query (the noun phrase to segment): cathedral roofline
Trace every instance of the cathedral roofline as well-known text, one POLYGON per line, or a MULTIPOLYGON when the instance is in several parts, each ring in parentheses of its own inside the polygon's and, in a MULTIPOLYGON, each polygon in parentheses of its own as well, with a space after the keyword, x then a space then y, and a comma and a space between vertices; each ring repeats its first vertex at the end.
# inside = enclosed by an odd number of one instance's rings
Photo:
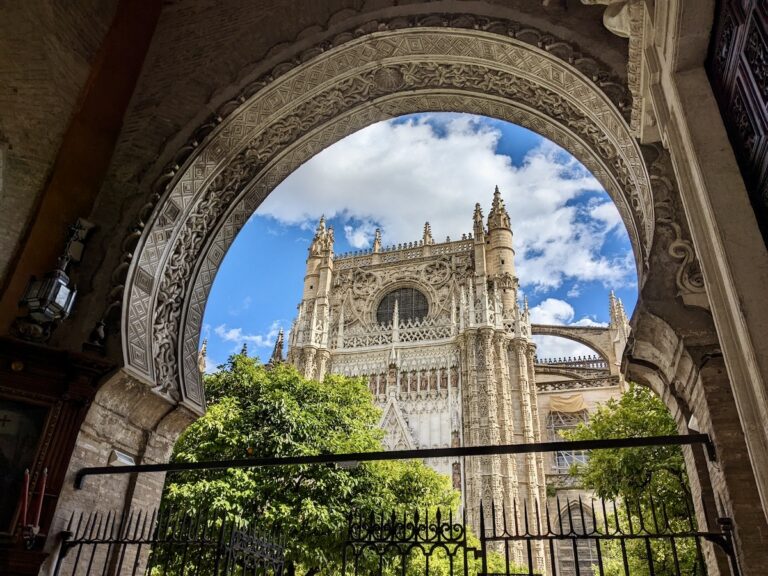
MULTIPOLYGON (((471 249, 473 238, 472 232, 467 234, 462 234, 462 238, 458 240, 453 240, 448 237, 445 241, 426 244, 421 240, 410 242, 395 244, 388 246, 381 246, 380 250, 376 253, 373 248, 357 250, 335 255, 334 259, 337 263, 340 260, 351 259, 375 254, 402 253, 420 250, 428 246, 430 249, 430 253, 424 256, 439 254, 442 247, 452 247, 466 245, 471 249)), ((462 251, 464 250, 449 250, 448 253, 462 251)), ((381 261, 386 264, 386 259, 381 261)))

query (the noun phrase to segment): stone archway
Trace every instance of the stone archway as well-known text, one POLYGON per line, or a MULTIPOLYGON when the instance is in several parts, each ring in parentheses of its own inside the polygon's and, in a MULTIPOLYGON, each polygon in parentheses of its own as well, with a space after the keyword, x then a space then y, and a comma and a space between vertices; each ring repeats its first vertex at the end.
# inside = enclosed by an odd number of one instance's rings
POLYGON ((264 82, 199 144, 181 168, 168 175, 168 185, 142 235, 129 270, 123 303, 122 334, 125 370, 157 392, 199 413, 205 408, 196 361, 199 332, 206 299, 218 266, 240 227, 277 184, 304 161, 339 139, 371 123, 402 114, 421 111, 453 111, 472 112, 515 122, 538 132, 566 148, 589 168, 615 201, 629 233, 642 285, 654 234, 654 221, 651 182, 641 152, 620 110, 607 94, 579 70, 548 52, 506 35, 464 28, 438 28, 430 26, 376 32, 343 42, 276 78, 264 82))
MULTIPOLYGON (((121 331, 124 371, 100 392, 89 415, 96 430, 104 405, 152 441, 136 451, 147 461, 165 461, 177 434, 205 406, 196 363, 200 324, 207 296, 220 262, 241 226, 264 198, 297 166, 335 141, 371 123, 402 114, 421 111, 463 111, 505 119, 533 129, 568 149, 592 171, 616 202, 632 242, 643 300, 668 316, 679 311, 676 293, 696 304, 706 300, 706 295, 666 152, 641 150, 628 127, 629 104, 621 85, 610 82, 595 61, 578 54, 564 42, 509 22, 488 22, 435 15, 409 21, 378 22, 374 31, 358 30, 338 35, 330 44, 309 49, 299 61, 286 62, 250 86, 198 130, 153 187, 149 203, 141 210, 138 224, 127 241, 112 293, 123 294, 121 331), (121 279, 129 267, 124 291, 121 279)), ((638 366, 662 366, 653 353, 646 360, 640 338, 631 352, 630 376, 641 376, 638 366)), ((150 501, 158 496, 160 483, 143 479, 130 489, 129 499, 150 501)), ((672 411, 681 406, 707 411, 690 398, 673 396, 675 381, 665 381, 665 401, 672 411)), ((708 321, 693 323, 684 322, 700 340, 703 332, 717 339, 708 321)), ((59 509, 78 505, 78 497, 66 494, 59 509)), ((69 471, 93 462, 72 458, 69 471)), ((706 480, 708 462, 692 467, 706 480)), ((677 419, 685 433, 686 418, 677 419)), ((641 305, 640 321, 648 320, 641 305)), ((738 438, 726 446, 743 444, 738 438)), ((734 514, 737 523, 747 524, 734 514)))
POLYGON ((532 324, 531 329, 531 335, 550 336, 567 339, 582 344, 591 349, 609 365, 617 361, 611 353, 612 345, 609 328, 605 327, 561 326, 552 325, 532 324))

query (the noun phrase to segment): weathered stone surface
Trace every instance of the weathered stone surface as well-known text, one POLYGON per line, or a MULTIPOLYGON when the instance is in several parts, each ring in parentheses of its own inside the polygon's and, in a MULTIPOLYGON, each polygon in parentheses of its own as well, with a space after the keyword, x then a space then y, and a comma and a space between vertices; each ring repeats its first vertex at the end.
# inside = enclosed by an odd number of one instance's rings
POLYGON ((0 212, 0 286, 4 282, 7 271, 53 165, 64 133, 77 105, 97 53, 114 13, 117 0, 64 3, 42 0, 11 2, 3 6, 3 16, 0 21, 0 111, 0 147, 6 148, 2 154, 3 172, 0 178, 0 198, 3 208, 0 212))

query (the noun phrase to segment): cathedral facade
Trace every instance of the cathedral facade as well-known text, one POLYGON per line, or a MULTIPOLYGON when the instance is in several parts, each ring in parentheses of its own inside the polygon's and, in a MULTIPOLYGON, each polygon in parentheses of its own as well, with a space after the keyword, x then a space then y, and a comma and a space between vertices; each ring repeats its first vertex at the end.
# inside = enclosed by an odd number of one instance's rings
MULTIPOLYGON (((386 448, 393 450, 530 443, 556 439, 560 431, 584 420, 593 404, 620 393, 622 383, 617 364, 630 331, 621 303, 611 294, 611 324, 607 327, 574 327, 533 326, 527 303, 519 300, 510 217, 497 187, 487 220, 479 203, 475 206, 472 231, 460 239, 435 242, 428 222, 419 241, 383 248, 378 230, 371 249, 335 257, 333 230, 321 219, 309 250, 302 300, 289 337, 288 361, 297 366, 306 377, 322 379, 327 372, 365 378, 382 414, 386 448), (594 357, 538 360, 532 335, 536 332, 570 337, 592 345, 600 354, 594 357)), ((433 459, 427 464, 452 477, 454 487, 461 492, 471 524, 478 526, 480 502, 503 504, 508 511, 521 502, 546 502, 548 477, 554 487, 569 488, 564 478, 572 461, 583 456, 571 453, 433 459)), ((546 566, 542 547, 537 553, 537 565, 546 566)))

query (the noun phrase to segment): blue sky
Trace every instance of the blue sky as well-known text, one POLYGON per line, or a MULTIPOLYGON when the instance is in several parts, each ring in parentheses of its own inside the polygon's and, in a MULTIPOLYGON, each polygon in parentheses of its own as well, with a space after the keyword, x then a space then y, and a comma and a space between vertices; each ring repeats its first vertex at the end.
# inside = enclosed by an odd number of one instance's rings
MULTIPOLYGON (((425 221, 430 221, 436 242, 458 237, 472 229, 472 208, 479 201, 487 216, 494 186, 499 185, 511 216, 518 275, 523 293, 528 297, 535 323, 596 324, 608 322, 608 293, 613 288, 630 315, 636 300, 636 277, 629 239, 613 203, 593 176, 568 153, 542 137, 519 126, 484 117, 443 113, 411 115, 372 125, 327 148, 295 171, 267 198, 239 234, 223 262, 212 288, 204 318, 203 337, 208 338, 208 365, 210 370, 247 342, 251 354, 268 360, 279 328, 289 329, 301 296, 307 249, 319 216, 324 213, 336 231, 335 253, 369 247, 376 227, 381 227, 385 245, 420 239, 425 221)), ((582 346, 563 339, 537 337, 540 356, 557 356, 587 353, 582 346)))

